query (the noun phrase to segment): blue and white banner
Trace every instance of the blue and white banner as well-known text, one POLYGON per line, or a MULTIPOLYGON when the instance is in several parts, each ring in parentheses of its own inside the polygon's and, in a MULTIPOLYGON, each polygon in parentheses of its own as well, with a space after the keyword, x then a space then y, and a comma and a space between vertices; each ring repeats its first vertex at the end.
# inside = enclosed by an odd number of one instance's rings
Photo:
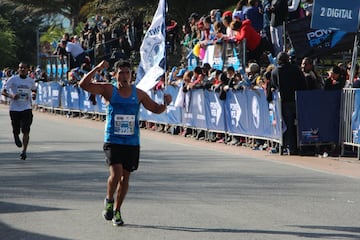
MULTIPOLYGON (((141 106, 139 116, 140 120, 166 124, 186 126, 218 132, 226 132, 231 134, 264 138, 281 141, 282 136, 281 132, 280 117, 281 112, 279 104, 275 101, 271 106, 267 103, 265 94, 263 90, 254 90, 232 91, 227 92, 226 100, 219 100, 219 93, 201 89, 194 89, 184 94, 184 104, 180 106, 175 106, 174 101, 168 106, 167 111, 161 114, 154 114, 141 106)), ((100 113, 106 113, 106 104, 103 98, 101 98, 98 94, 96 98, 97 104, 93 105, 89 98, 89 93, 80 88, 70 85, 62 87, 58 82, 40 82, 38 88, 38 92, 36 104, 55 108, 61 107, 64 111, 74 111, 100 113)), ((178 87, 168 86, 164 90, 154 91, 148 91, 149 96, 157 102, 162 103, 164 93, 170 94, 175 100, 179 92, 178 87)), ((310 111, 307 106, 306 111, 310 111)), ((334 127, 334 131, 339 128, 334 127)))
POLYGON ((158 7, 154 16, 151 24, 145 35, 144 39, 140 48, 140 64, 138 68, 137 74, 136 81, 137 88, 141 89, 146 92, 155 86, 159 79, 165 72, 166 65, 165 38, 165 32, 166 28, 165 21, 165 0, 160 0, 158 7))
POLYGON ((348 32, 358 32, 359 26, 359 18, 360 0, 330 0, 315 0, 314 3, 312 15, 311 28, 316 29, 328 29, 341 31, 348 32))
POLYGON ((316 57, 324 55, 328 56, 333 53, 344 51, 352 49, 355 37, 355 33, 348 33, 344 31, 336 31, 324 28, 320 29, 316 29, 310 28, 311 17, 308 16, 303 18, 289 22, 286 27, 288 35, 295 50, 297 58, 300 59, 306 56, 309 57, 316 57))
POLYGON ((351 118, 352 125, 351 123, 352 131, 352 137, 353 143, 359 144, 360 142, 360 102, 360 89, 356 89, 355 92, 355 96, 354 103, 353 108, 354 106, 354 111, 352 114, 352 120, 351 118))
POLYGON ((221 132, 226 131, 226 123, 225 119, 228 117, 224 112, 225 110, 224 105, 225 101, 220 100, 219 95, 220 94, 208 91, 204 91, 205 101, 205 110, 207 122, 207 128, 212 130, 221 132))

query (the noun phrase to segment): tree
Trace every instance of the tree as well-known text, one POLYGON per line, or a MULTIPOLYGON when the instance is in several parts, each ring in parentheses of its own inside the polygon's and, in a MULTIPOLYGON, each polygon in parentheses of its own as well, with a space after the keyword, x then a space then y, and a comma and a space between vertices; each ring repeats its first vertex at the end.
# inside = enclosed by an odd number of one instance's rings
POLYGON ((60 15, 64 16, 70 20, 72 29, 75 29, 80 22, 87 17, 92 8, 94 0, 31 0, 0 0, 0 4, 11 4, 16 6, 15 11, 22 11, 26 10, 28 17, 38 16, 42 16, 49 15, 47 16, 56 15, 60 15))
POLYGON ((16 38, 14 33, 9 26, 9 22, 1 17, 0 18, 0 57, 1 55, 0 61, 0 65, 1 67, 5 67, 16 59, 16 51, 15 40, 16 38))

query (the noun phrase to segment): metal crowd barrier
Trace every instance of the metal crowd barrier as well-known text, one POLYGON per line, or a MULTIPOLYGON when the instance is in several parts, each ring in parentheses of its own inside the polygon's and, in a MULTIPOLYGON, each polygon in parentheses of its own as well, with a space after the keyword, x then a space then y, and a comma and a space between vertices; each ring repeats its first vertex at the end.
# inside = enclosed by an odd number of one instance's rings
POLYGON ((359 111, 360 89, 348 88, 344 88, 342 94, 341 106, 340 130, 340 141, 342 145, 342 150, 341 155, 344 155, 345 146, 352 146, 357 148, 358 155, 358 159, 360 159, 359 150, 360 150, 359 127, 360 129, 358 117, 359 111))
MULTIPOLYGON (((247 89, 240 91, 228 91, 226 100, 220 100, 217 92, 200 89, 193 90, 188 93, 190 101, 186 103, 183 107, 175 107, 175 101, 180 89, 172 86, 168 86, 162 91, 151 92, 151 98, 158 102, 163 102, 163 95, 165 92, 171 94, 174 101, 170 104, 166 112, 159 114, 151 114, 142 107, 140 110, 140 120, 172 125, 179 125, 196 129, 204 129, 214 132, 223 132, 237 136, 243 136, 256 139, 262 139, 282 144, 280 99, 274 103, 271 112, 263 89, 253 90, 247 89)), ((106 110, 106 104, 98 94, 97 98, 97 102, 94 106, 89 99, 89 93, 78 87, 73 85, 63 86, 56 82, 40 82, 38 86, 38 94, 35 103, 36 107, 54 113, 73 113, 98 115, 104 117, 106 110)))

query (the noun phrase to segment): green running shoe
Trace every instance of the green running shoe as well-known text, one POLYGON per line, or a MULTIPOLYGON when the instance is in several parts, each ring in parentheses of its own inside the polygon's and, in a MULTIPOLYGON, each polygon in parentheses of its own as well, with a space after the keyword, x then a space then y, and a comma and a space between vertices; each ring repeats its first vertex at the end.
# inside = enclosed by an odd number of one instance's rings
POLYGON ((104 209, 102 213, 103 213, 103 216, 105 220, 109 221, 113 219, 113 215, 114 211, 113 212, 114 201, 108 201, 105 197, 104 204, 104 209))
POLYGON ((124 223, 122 219, 121 214, 119 210, 115 210, 117 211, 114 211, 114 216, 112 220, 113 220, 113 225, 116 226, 120 226, 124 225, 124 223))

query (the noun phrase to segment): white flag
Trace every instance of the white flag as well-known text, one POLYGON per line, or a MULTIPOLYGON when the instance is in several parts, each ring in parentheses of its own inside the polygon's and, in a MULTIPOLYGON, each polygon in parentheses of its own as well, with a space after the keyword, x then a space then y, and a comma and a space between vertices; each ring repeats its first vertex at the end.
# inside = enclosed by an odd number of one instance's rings
POLYGON ((165 31, 166 27, 165 22, 165 0, 159 0, 159 4, 151 24, 144 37, 144 39, 140 48, 140 64, 138 68, 136 79, 136 84, 138 88, 146 92, 155 86, 159 79, 165 72, 165 31))

